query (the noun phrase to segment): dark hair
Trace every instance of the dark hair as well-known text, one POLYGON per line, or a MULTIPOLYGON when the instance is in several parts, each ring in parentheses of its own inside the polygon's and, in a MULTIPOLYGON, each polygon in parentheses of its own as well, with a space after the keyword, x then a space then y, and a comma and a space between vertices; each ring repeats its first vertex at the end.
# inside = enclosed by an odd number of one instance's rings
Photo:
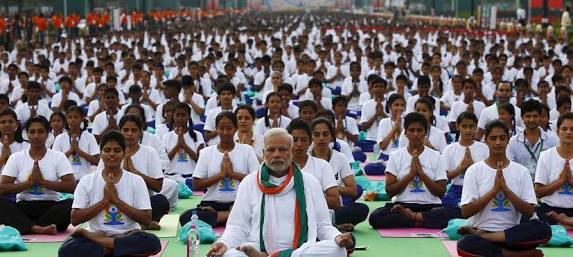
POLYGON ((314 86, 317 86, 322 87, 323 84, 322 81, 312 78, 314 79, 311 79, 308 83, 308 88, 310 88, 314 86))
POLYGON ((557 98, 556 103, 557 108, 561 108, 563 106, 567 104, 571 105, 571 100, 570 96, 559 96, 561 97, 557 98))
POLYGON ((182 90, 181 89, 181 85, 180 81, 172 79, 170 80, 164 81, 163 84, 166 87, 174 88, 178 91, 182 90))
POLYGON ((377 76, 378 77, 376 77, 369 83, 373 86, 375 84, 383 84, 383 87, 386 88, 387 86, 387 82, 386 80, 382 78, 377 76))
POLYGON ((252 106, 244 104, 237 107, 234 112, 235 116, 239 114, 237 113, 241 110, 245 110, 252 116, 253 120, 256 120, 256 113, 252 106))
POLYGON ((277 92, 283 91, 287 91, 291 96, 293 93, 293 88, 290 84, 286 83, 284 83, 278 87, 277 92))
POLYGON ((130 94, 134 93, 141 94, 142 92, 142 88, 137 85, 134 85, 130 86, 128 90, 128 94, 130 94))
POLYGON ((5 101, 9 104, 9 96, 6 94, 0 94, 0 101, 4 100, 5 101))
POLYGON ((50 124, 48 120, 43 116, 37 116, 31 118, 26 122, 25 127, 26 131, 28 131, 32 124, 35 123, 39 123, 43 126, 47 133, 48 132, 50 131, 50 124))
POLYGON ((507 112, 511 115, 512 115, 512 126, 511 131, 512 129, 512 134, 515 134, 516 130, 516 128, 515 107, 510 103, 506 103, 499 106, 498 110, 503 110, 507 112))
POLYGON ((477 84, 476 83, 473 79, 469 78, 468 79, 464 79, 462 83, 462 89, 466 84, 470 84, 473 85, 474 89, 477 88, 477 84))
POLYGON ((501 128, 509 137, 510 135, 509 130, 505 123, 502 121, 498 119, 496 119, 487 123, 485 127, 485 139, 489 135, 494 128, 501 128))
MULTIPOLYGON (((14 137, 15 142, 21 143, 24 141, 22 137, 22 131, 23 129, 21 125, 18 121, 18 119, 17 115, 14 110, 11 109, 7 107, 0 111, 0 117, 3 116, 7 115, 12 117, 17 125, 17 128, 15 132, 14 137)), ((2 136, 2 135, 0 131, 0 136, 2 136)))
MULTIPOLYGON (((74 106, 72 106, 67 109, 66 114, 68 115, 73 112, 74 112, 78 113, 83 120, 82 122, 83 126, 83 128, 80 124, 80 129, 81 131, 85 131, 88 127, 89 125, 89 121, 85 118, 86 116, 82 108, 76 105, 74 106)), ((68 122, 66 122, 66 129, 70 130, 69 129, 69 125, 68 122)), ((66 120, 67 121, 67 117, 66 120)))
POLYGON ((311 130, 314 130, 315 127, 320 124, 325 124, 330 132, 331 133, 332 141, 336 141, 335 131, 334 126, 331 121, 324 117, 318 117, 313 120, 310 127, 311 127, 311 130))
MULTIPOLYGON (((274 96, 279 97, 279 99, 281 99, 280 95, 276 92, 270 92, 266 97, 266 99, 265 103, 268 104, 270 99, 274 96)), ((264 117, 265 126, 267 127, 271 127, 270 121, 268 117, 268 108, 266 108, 267 112, 266 110, 264 117)), ((282 111, 283 110, 279 109, 279 115, 282 115, 282 111)))
POLYGON ((119 94, 117 90, 118 89, 113 88, 109 88, 109 87, 105 89, 104 93, 104 97, 108 95, 112 95, 119 99, 119 94))
POLYGON ((423 75, 419 77, 418 78, 417 84, 418 88, 422 85, 425 85, 429 87, 431 85, 431 81, 429 77, 424 75, 423 75))
POLYGON ((300 118, 295 118, 297 119, 292 120, 286 129, 290 135, 293 131, 297 129, 304 130, 302 131, 306 132, 309 137, 309 139, 312 139, 312 132, 310 127, 307 122, 300 118))
POLYGON ((63 82, 68 82, 71 86, 73 83, 73 82, 71 78, 67 76, 64 76, 60 78, 59 81, 60 85, 63 82))
POLYGON ((342 95, 335 97, 332 101, 332 106, 335 106, 340 103, 344 103, 346 106, 348 103, 348 98, 346 96, 342 95))
POLYGON ((40 89, 42 88, 41 84, 35 81, 29 81, 28 84, 28 90, 33 89, 40 89))
POLYGON ((430 111, 431 117, 429 121, 428 121, 430 125, 435 126, 436 124, 436 118, 433 113, 435 108, 435 100, 433 97, 427 96, 421 96, 423 97, 419 97, 414 106, 415 107, 418 103, 425 104, 429 109, 429 113, 430 111))
MULTIPOLYGON (((63 112, 57 111, 59 112, 53 112, 50 116, 49 122, 53 121, 52 120, 55 116, 59 116, 62 120, 64 124, 64 128, 66 129, 70 129, 69 128, 66 116, 65 115, 63 112)), ((50 130, 48 131, 52 131, 51 125, 50 126, 50 130)))
POLYGON ((521 109, 521 114, 522 118, 527 112, 536 112, 541 115, 542 108, 540 102, 534 99, 530 99, 528 100, 522 104, 521 109))
POLYGON ((221 111, 216 117, 215 122, 215 126, 217 127, 220 121, 225 118, 229 119, 232 123, 235 128, 239 127, 238 126, 238 124, 236 116, 233 112, 229 111, 221 111))
POLYGON ((175 111, 178 109, 184 109, 187 113, 189 116, 188 128, 188 132, 191 138, 195 141, 197 141, 197 136, 193 128, 193 122, 191 118, 191 108, 188 104, 180 102, 178 102, 175 106, 175 111))
POLYGON ((104 146, 108 143, 111 142, 115 142, 119 144, 121 148, 125 151, 127 147, 126 144, 124 136, 118 131, 114 130, 106 132, 102 136, 102 137, 100 145, 100 150, 103 150, 104 146))
POLYGON ((299 106, 299 111, 306 107, 310 107, 315 111, 313 112, 318 112, 318 107, 316 103, 312 100, 306 100, 299 102, 298 108, 299 106))
POLYGON ((558 120, 557 121, 557 129, 559 129, 564 121, 565 120, 573 120, 573 112, 568 112, 559 116, 558 120))
POLYGON ((401 95, 396 93, 392 93, 394 94, 390 95, 386 103, 385 108, 386 113, 390 113, 390 108, 393 103, 398 100, 403 100, 405 104, 406 103, 405 98, 401 95))
POLYGON ((146 130, 147 128, 146 118, 145 109, 140 105, 136 104, 132 104, 128 106, 127 106, 124 112, 124 116, 128 114, 130 109, 137 109, 138 112, 141 120, 143 122, 143 126, 142 130, 146 130))
POLYGON ((477 116, 473 113, 471 112, 463 111, 457 118, 456 123, 459 124, 464 120, 470 120, 477 124, 478 122, 477 116))
MULTIPOLYGON (((175 109, 175 107, 178 102, 179 101, 173 100, 171 100, 167 102, 163 105, 162 112, 162 116, 166 122, 168 120, 165 117, 166 107, 171 106, 175 109)), ((165 123, 170 131, 172 130, 171 124, 165 123)), ((173 122, 173 117, 171 117, 171 122, 173 122)))
POLYGON ((428 122, 425 117, 421 114, 416 112, 411 112, 404 117, 404 130, 406 130, 413 124, 417 123, 421 125, 424 129, 426 133, 428 130, 428 122))
POLYGON ((226 82, 219 84, 217 87, 217 95, 221 95, 223 91, 229 91, 234 95, 236 95, 236 89, 234 85, 232 83, 228 82, 226 82))
POLYGON ((143 122, 140 117, 137 116, 132 114, 125 114, 120 120, 118 129, 119 127, 120 131, 122 127, 128 122, 132 122, 136 124, 136 125, 140 130, 143 136, 144 125, 143 122))

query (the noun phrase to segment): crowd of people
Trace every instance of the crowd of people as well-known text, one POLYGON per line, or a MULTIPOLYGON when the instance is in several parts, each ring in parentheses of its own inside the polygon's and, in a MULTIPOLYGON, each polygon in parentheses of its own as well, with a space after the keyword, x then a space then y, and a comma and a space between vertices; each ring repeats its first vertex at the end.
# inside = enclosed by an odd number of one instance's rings
POLYGON ((537 246, 551 239, 550 223, 573 229, 573 174, 570 167, 573 156, 573 114, 571 108, 573 82, 573 52, 566 41, 538 34, 464 31, 464 27, 432 26, 417 30, 417 25, 368 16, 334 13, 252 13, 206 19, 195 25, 183 20, 160 29, 105 33, 97 37, 70 37, 47 45, 37 41, 18 41, 13 49, 0 48, 0 210, 0 223, 14 227, 22 234, 57 234, 72 225, 87 223, 87 229, 79 229, 60 247, 59 256, 152 255, 160 250, 159 238, 141 229, 158 230, 161 218, 176 207, 181 186, 206 192, 198 206, 179 215, 181 226, 189 222, 194 213, 212 227, 226 226, 224 234, 210 249, 208 256, 345 256, 355 246, 354 226, 367 220, 374 229, 417 227, 443 228, 454 218, 467 218, 469 223, 459 230, 458 253, 465 256, 541 256, 537 246), (360 200, 364 191, 355 181, 355 164, 361 162, 366 175, 385 175, 385 189, 392 201, 372 211, 360 200), (375 154, 375 162, 364 157, 375 154))

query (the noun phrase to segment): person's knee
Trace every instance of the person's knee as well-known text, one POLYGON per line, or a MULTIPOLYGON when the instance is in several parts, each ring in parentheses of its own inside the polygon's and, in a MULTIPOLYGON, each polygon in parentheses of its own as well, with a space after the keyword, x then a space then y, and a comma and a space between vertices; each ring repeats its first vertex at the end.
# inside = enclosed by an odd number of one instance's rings
POLYGON ((530 221, 532 228, 531 226, 531 231, 538 231, 538 232, 542 239, 544 239, 548 240, 552 237, 552 233, 551 226, 546 222, 539 220, 535 219, 530 221))
POLYGON ((487 248, 487 246, 484 246, 483 243, 484 239, 476 235, 473 235, 469 234, 471 235, 466 235, 462 237, 462 238, 458 240, 457 245, 458 254, 461 256, 476 256, 474 255, 481 253, 480 249, 487 248))
POLYGON ((376 229, 388 227, 388 222, 386 222, 388 213, 385 209, 384 207, 376 209, 374 212, 372 212, 369 217, 369 222, 372 227, 376 229))
POLYGON ((369 208, 366 204, 360 203, 355 203, 354 206, 355 206, 356 218, 357 220, 364 221, 368 216, 369 212, 369 208))

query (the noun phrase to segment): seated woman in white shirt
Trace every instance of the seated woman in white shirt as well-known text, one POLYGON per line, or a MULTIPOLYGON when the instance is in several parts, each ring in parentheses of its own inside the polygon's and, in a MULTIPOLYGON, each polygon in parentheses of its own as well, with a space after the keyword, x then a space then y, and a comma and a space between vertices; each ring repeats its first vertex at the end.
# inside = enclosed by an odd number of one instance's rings
POLYGON ((446 164, 446 168, 448 179, 451 184, 442 200, 443 205, 447 207, 458 207, 460 201, 465 173, 466 171, 473 163, 481 161, 487 158, 489 151, 485 144, 474 140, 474 136, 478 121, 476 115, 470 112, 463 112, 457 117, 456 124, 456 129, 459 133, 459 138, 458 142, 453 143, 447 146, 442 155, 443 160, 446 164))
POLYGON ((95 136, 86 131, 88 124, 88 122, 81 107, 77 106, 72 106, 67 110, 68 130, 56 137, 52 149, 64 153, 70 162, 77 182, 84 176, 92 173, 91 165, 96 165, 99 161, 99 148, 95 136))
POLYGON ((1 197, 0 199, 0 224, 14 227, 22 234, 54 234, 65 231, 70 223, 71 200, 60 200, 59 192, 72 193, 76 186, 71 166, 63 153, 48 149, 45 145, 49 128, 49 122, 43 116, 31 117, 26 124, 26 130, 29 137, 30 149, 14 153, 9 158, 2 171, 2 175, 0 179, 0 196, 5 196, 11 194, 16 194, 16 204, 1 197))
POLYGON ((50 130, 46 144, 46 147, 52 149, 55 138, 66 131, 68 127, 66 115, 62 112, 54 112, 50 117, 49 121, 50 123, 50 130))
POLYGON ((354 174, 350 167, 349 162, 345 155, 328 147, 331 142, 335 141, 335 130, 333 124, 328 120, 324 118, 317 118, 311 124, 313 147, 311 154, 312 156, 329 162, 330 168, 334 175, 338 186, 337 189, 342 199, 338 199, 344 204, 338 208, 331 208, 335 210, 335 224, 339 225, 346 224, 356 225, 366 220, 369 212, 368 206, 362 203, 353 202, 360 197, 362 193, 362 188, 358 189, 354 178, 354 174))
POLYGON ((0 170, 1 172, 9 158, 11 154, 24 150, 29 148, 29 143, 22 138, 22 128, 19 123, 16 114, 11 108, 6 108, 0 111, 0 146, 2 149, 0 156, 0 170))
POLYGON ((249 105, 241 105, 236 108, 234 112, 236 116, 238 125, 237 130, 234 137, 235 142, 237 143, 249 145, 254 148, 257 155, 258 160, 262 162, 263 156, 264 140, 263 135, 253 133, 253 125, 256 118, 256 113, 254 109, 249 105))
POLYGON ((537 165, 535 175, 535 188, 536 194, 541 203, 537 208, 536 212, 539 218, 553 224, 559 224, 563 225, 569 229, 573 229, 573 174, 571 170, 571 159, 573 159, 573 142, 571 135, 573 128, 573 113, 569 112, 560 116, 557 122, 557 133, 559 137, 559 145, 549 149, 541 153, 537 165))
POLYGON ((509 130, 502 120, 494 120, 485 125, 485 141, 489 149, 489 154, 488 158, 469 167, 465 174, 460 205, 463 216, 468 219, 468 226, 459 229, 458 233, 464 235, 457 243, 458 253, 463 256, 543 256, 541 252, 535 249, 539 245, 547 242, 551 237, 551 229, 548 223, 535 219, 529 219, 534 213, 534 207, 537 202, 531 177, 527 168, 506 158, 506 150, 510 137, 509 130))
POLYGON ((509 103, 506 103, 499 106, 498 110, 499 116, 499 120, 503 121, 508 128, 511 136, 515 136, 523 130, 523 128, 519 127, 516 122, 516 117, 515 108, 513 104, 509 103))
POLYGON ((388 159, 392 153, 399 149, 400 137, 402 130, 402 126, 403 120, 402 115, 405 108, 405 104, 406 102, 403 96, 396 93, 393 93, 388 99, 385 107, 386 111, 390 113, 390 117, 382 119, 379 123, 377 133, 377 143, 379 144, 380 154, 377 162, 365 164, 364 171, 367 175, 384 175, 388 159))
MULTIPOLYGON (((420 97, 415 104, 415 112, 423 114, 427 121, 428 127, 426 131, 426 136, 423 140, 423 144, 428 147, 441 153, 447 145, 446 137, 445 132, 433 125, 435 120, 432 119, 433 115, 432 111, 434 107, 432 102, 430 98, 426 97, 420 97)), ((401 135, 399 145, 400 148, 407 146, 409 142, 404 130, 401 135)))
POLYGON ((180 223, 182 226, 189 222, 194 212, 198 215, 199 219, 209 224, 213 227, 225 225, 231 209, 235 200, 236 193, 242 179, 249 174, 258 170, 259 164, 255 151, 251 146, 243 144, 235 143, 234 137, 237 130, 237 120, 234 113, 227 111, 223 111, 216 116, 215 123, 216 131, 220 138, 220 142, 216 145, 207 147, 202 150, 193 174, 193 190, 206 190, 206 192, 197 208, 191 209, 184 212, 180 217, 180 223))
POLYGON ((258 135, 263 135, 269 129, 278 127, 285 128, 287 127, 291 120, 291 119, 281 114, 281 110, 282 102, 280 95, 276 92, 272 92, 267 95, 266 100, 265 106, 267 110, 265 116, 257 121, 255 125, 254 133, 258 135))
POLYGON ((175 109, 175 105, 179 102, 177 101, 168 101, 167 103, 163 104, 162 112, 162 116, 164 120, 163 123, 159 124, 155 129, 155 135, 157 135, 160 139, 164 136, 163 135, 171 131, 173 127, 173 114, 175 109))
POLYGON ((441 199, 446 191, 447 177, 444 162, 438 152, 424 145, 428 126, 428 122, 422 114, 413 111, 404 117, 404 128, 405 134, 408 138, 408 145, 396 151, 390 156, 386 170, 386 193, 392 197, 392 202, 372 212, 369 217, 369 221, 372 227, 377 229, 384 228, 399 228, 420 226, 431 228, 438 228, 448 221, 447 217, 442 216, 440 212, 433 212, 433 208, 442 207, 441 199), (421 212, 422 215, 408 216, 406 211, 421 212), (421 216, 420 222, 416 217, 421 216))
POLYGON ((173 130, 164 135, 162 139, 163 144, 167 150, 170 161, 170 167, 166 174, 179 182, 186 183, 188 179, 190 181, 198 159, 199 157, 199 152, 205 145, 202 135, 196 131, 192 129, 192 120, 190 119, 191 107, 184 103, 177 103, 173 114, 174 126, 173 130))
POLYGON ((102 135, 101 144, 101 157, 104 168, 82 178, 75 191, 71 214, 71 224, 78 225, 87 222, 89 228, 76 230, 73 236, 62 244, 58 252, 59 257, 83 256, 87 257, 118 256, 148 256, 158 253, 161 249, 160 241, 155 235, 147 233, 141 230, 140 224, 149 225, 152 221, 152 212, 148 193, 141 188, 146 188, 146 183, 142 177, 122 169, 122 163, 127 154, 126 142, 122 134, 116 131, 111 131, 102 135))

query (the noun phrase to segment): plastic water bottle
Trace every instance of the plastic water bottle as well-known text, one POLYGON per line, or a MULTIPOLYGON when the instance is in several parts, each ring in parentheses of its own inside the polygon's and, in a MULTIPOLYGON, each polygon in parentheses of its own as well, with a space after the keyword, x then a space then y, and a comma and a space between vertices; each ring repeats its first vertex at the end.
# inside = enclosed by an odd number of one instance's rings
POLYGON ((193 211, 192 217, 191 218, 191 222, 189 230, 187 234, 187 257, 199 257, 199 237, 197 227, 197 223, 198 217, 196 211, 193 211))
POLYGON ((373 162, 374 162, 378 160, 380 155, 380 147, 378 143, 375 143, 373 147, 372 163, 373 162))

